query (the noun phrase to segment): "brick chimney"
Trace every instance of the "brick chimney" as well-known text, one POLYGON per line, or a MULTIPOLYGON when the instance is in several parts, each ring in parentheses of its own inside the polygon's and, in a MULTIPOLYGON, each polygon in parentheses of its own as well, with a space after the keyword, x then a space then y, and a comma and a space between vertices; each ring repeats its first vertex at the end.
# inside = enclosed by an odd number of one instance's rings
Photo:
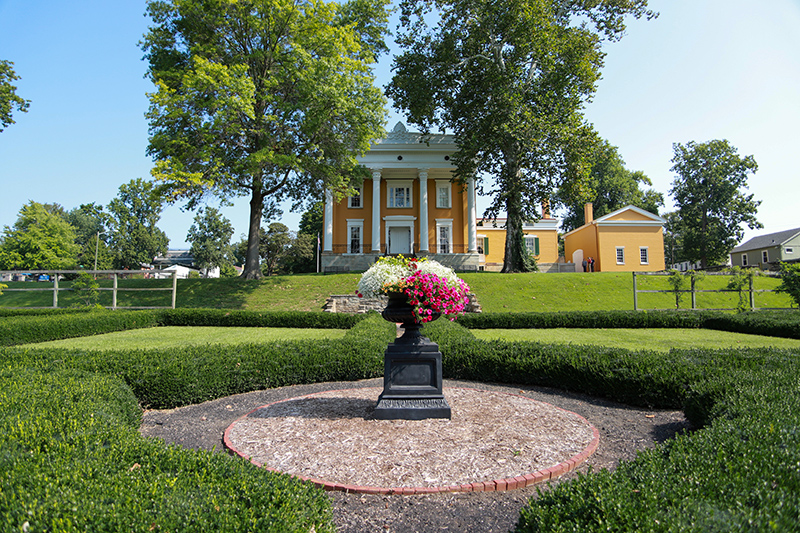
POLYGON ((542 200, 542 218, 545 219, 551 219, 550 212, 550 203, 549 199, 546 199, 542 200))
POLYGON ((586 203, 584 207, 584 217, 585 219, 584 224, 590 224, 593 220, 593 204, 591 203, 586 203))

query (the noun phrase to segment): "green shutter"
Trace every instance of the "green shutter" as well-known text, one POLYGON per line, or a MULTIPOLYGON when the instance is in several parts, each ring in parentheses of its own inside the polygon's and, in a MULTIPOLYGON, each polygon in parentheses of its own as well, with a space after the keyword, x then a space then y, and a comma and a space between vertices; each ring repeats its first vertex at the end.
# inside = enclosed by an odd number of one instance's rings
POLYGON ((540 252, 539 243, 539 239, 540 238, 536 237, 534 239, 534 254, 535 256, 539 256, 540 252))
POLYGON ((484 237, 484 244, 483 249, 484 255, 488 255, 489 251, 489 241, 488 237, 484 237))

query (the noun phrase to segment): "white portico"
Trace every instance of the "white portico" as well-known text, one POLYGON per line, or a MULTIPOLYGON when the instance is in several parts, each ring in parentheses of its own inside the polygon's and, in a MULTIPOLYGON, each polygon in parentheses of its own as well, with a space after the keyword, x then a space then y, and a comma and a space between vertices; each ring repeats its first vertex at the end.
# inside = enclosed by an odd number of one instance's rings
POLYGON ((371 179, 366 179, 356 195, 335 203, 331 194, 326 197, 322 271, 365 270, 379 255, 394 254, 428 256, 459 270, 478 270, 478 255, 474 180, 470 178, 466 186, 451 182, 453 169, 450 158, 456 148, 451 135, 422 135, 408 130, 399 122, 386 138, 374 144, 370 151, 360 160, 371 172, 371 179))

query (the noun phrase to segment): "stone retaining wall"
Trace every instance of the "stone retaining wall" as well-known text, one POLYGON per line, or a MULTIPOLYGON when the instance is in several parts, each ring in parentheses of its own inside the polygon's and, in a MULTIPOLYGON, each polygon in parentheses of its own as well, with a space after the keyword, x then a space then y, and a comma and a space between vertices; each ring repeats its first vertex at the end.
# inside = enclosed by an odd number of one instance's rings
MULTIPOLYGON (((374 311, 381 312, 386 306, 388 302, 388 297, 366 298, 359 297, 356 295, 332 295, 327 299, 326 303, 323 307, 323 311, 327 312, 344 313, 365 313, 369 311, 374 311)), ((481 307, 475 295, 471 293, 468 296, 469 301, 465 312, 478 313, 482 312, 481 307)))

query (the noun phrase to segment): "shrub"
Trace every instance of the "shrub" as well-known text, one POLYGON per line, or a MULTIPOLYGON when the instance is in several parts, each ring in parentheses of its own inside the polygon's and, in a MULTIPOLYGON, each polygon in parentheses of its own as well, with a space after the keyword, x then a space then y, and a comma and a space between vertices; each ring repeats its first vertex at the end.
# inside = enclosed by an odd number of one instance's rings
POLYGON ((119 379, 103 374, 84 373, 70 369, 48 372, 7 366, 0 370, 0 446, 4 450, 0 457, 0 507, 7 530, 24 531, 332 531, 329 505, 323 491, 284 475, 273 473, 225 455, 164 446, 159 440, 141 438, 137 431, 140 413, 131 390, 119 379))
POLYGON ((781 282, 776 291, 786 293, 791 297, 794 302, 795 306, 800 307, 800 263, 790 263, 780 262, 780 271, 781 282))

